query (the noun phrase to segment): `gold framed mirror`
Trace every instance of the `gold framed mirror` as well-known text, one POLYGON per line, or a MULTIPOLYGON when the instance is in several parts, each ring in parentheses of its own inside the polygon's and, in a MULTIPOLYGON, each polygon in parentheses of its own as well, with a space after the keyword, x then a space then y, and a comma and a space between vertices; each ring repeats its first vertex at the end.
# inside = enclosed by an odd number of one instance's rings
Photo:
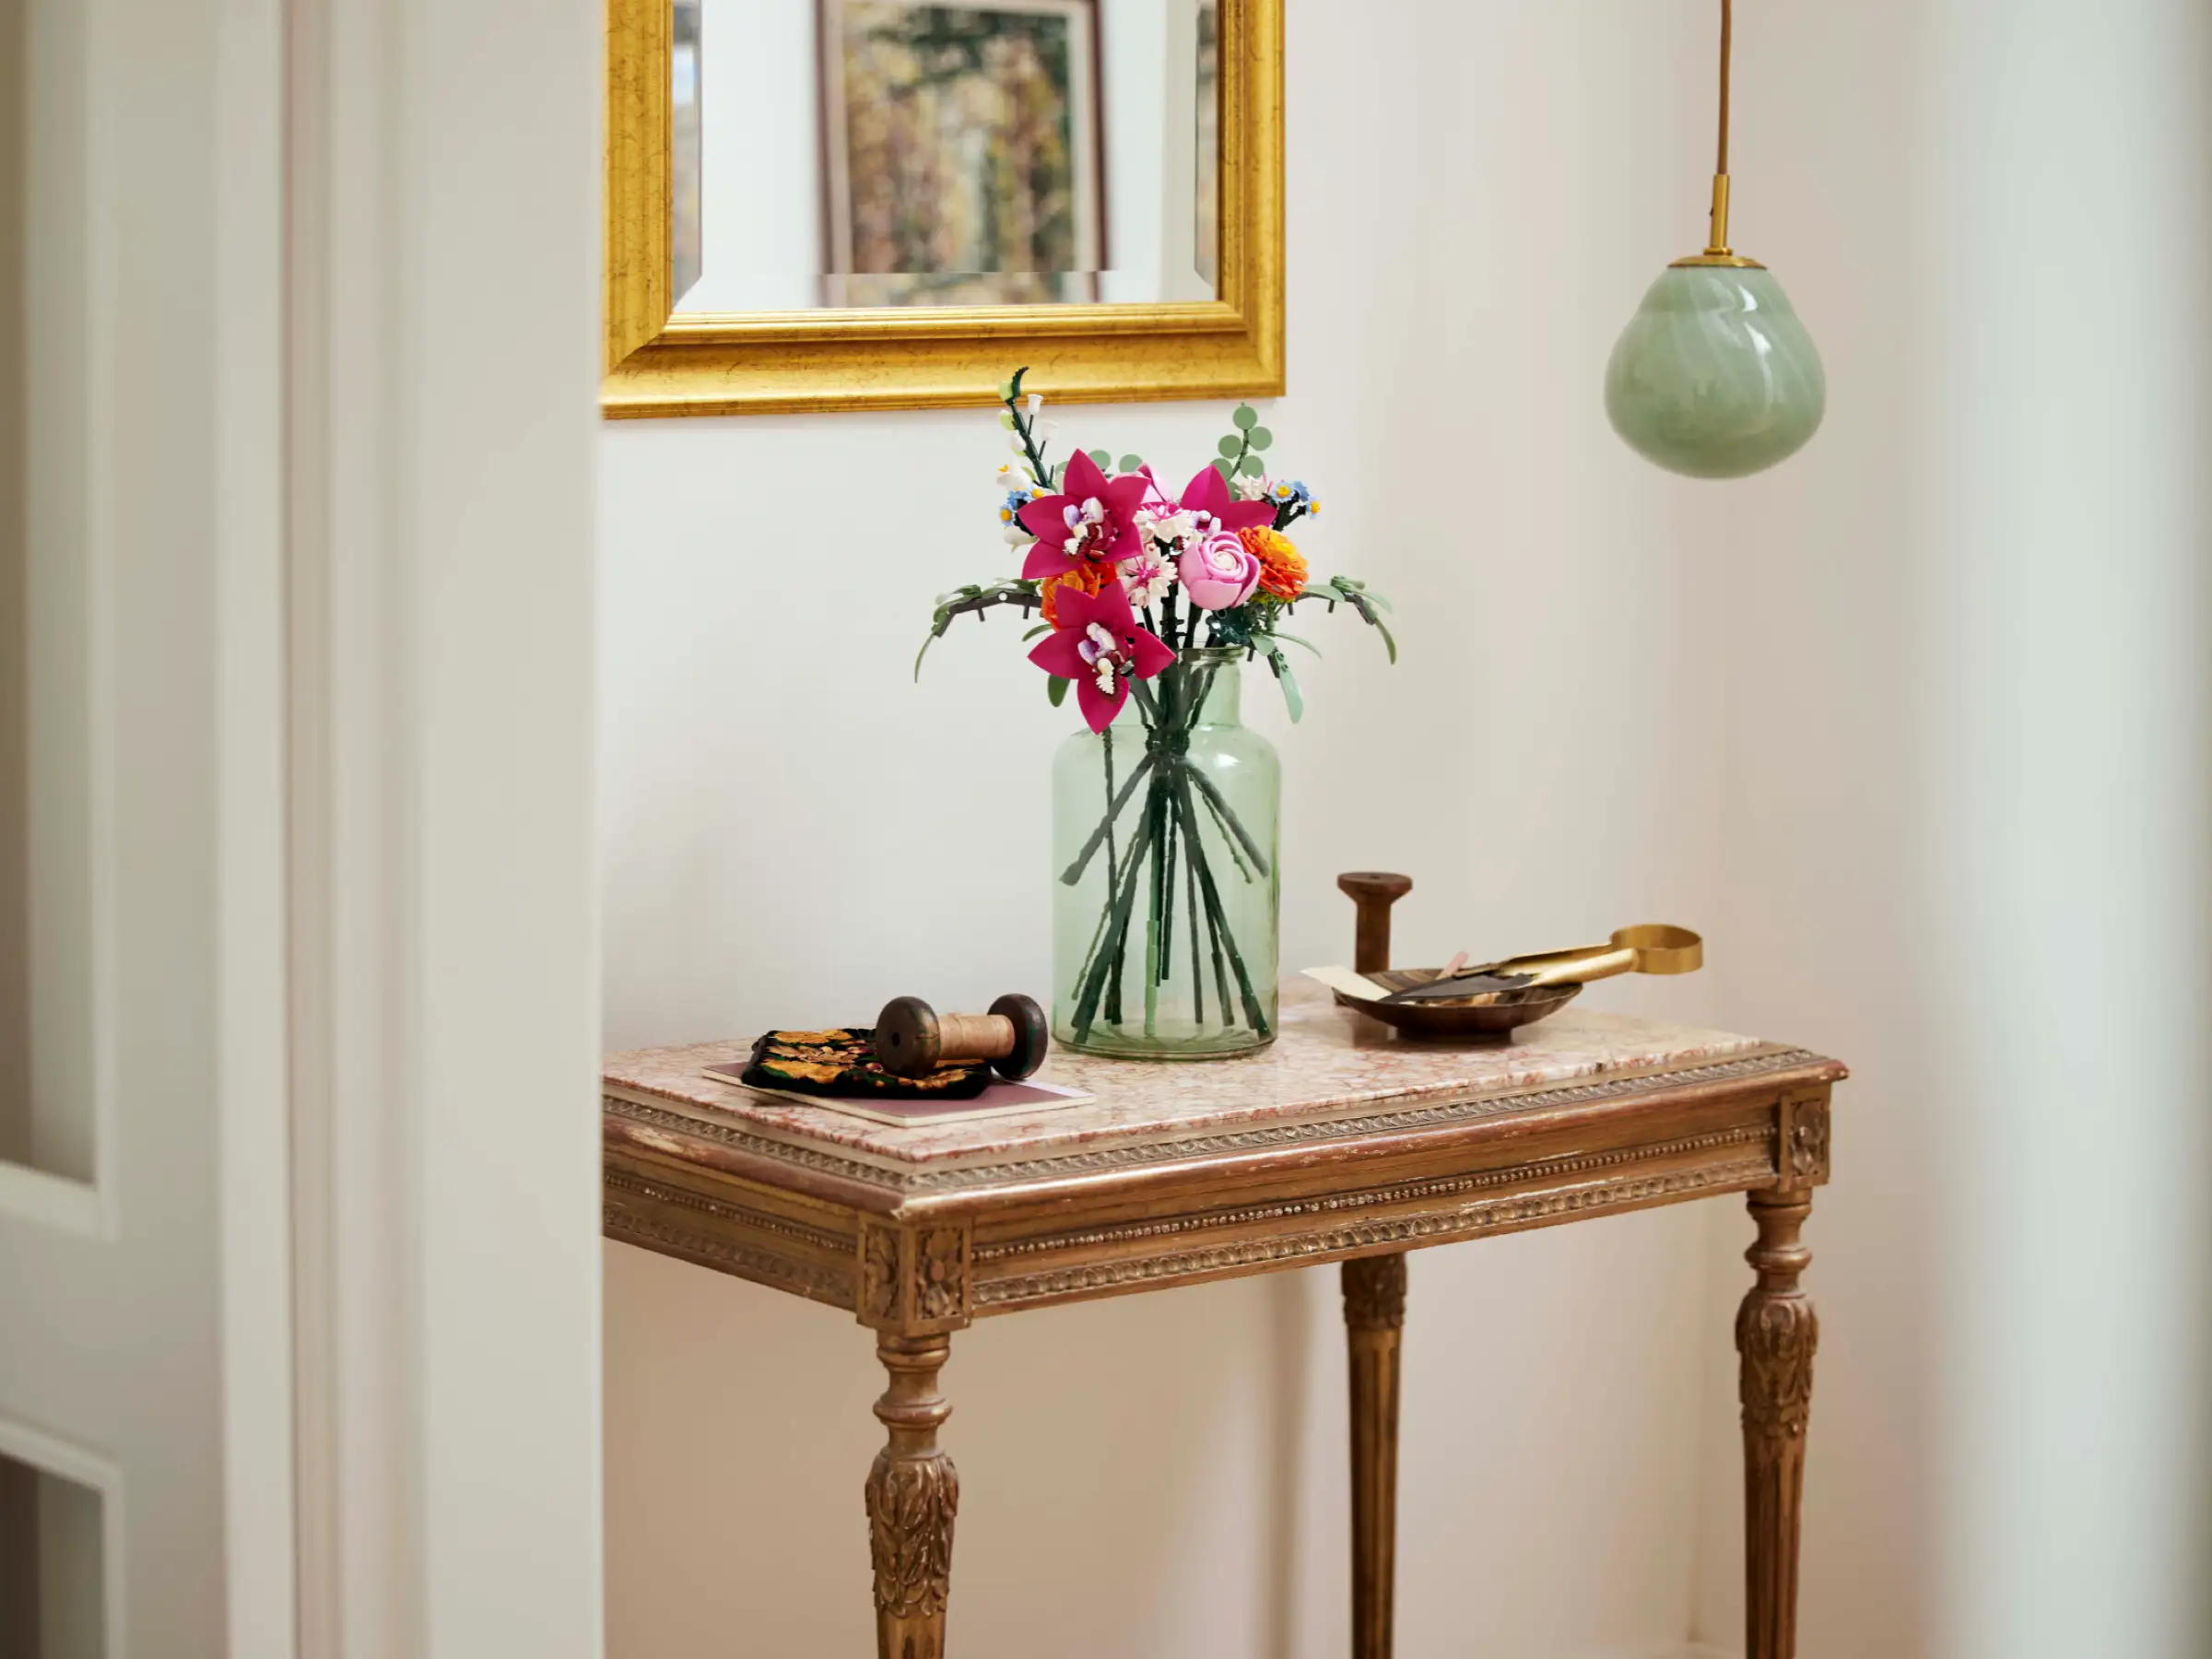
POLYGON ((1278 395, 1284 389, 1282 0, 975 0, 957 7, 899 0, 608 0, 604 415, 619 418, 985 406, 1012 368, 1031 365, 1030 383, 1060 402, 1278 395))

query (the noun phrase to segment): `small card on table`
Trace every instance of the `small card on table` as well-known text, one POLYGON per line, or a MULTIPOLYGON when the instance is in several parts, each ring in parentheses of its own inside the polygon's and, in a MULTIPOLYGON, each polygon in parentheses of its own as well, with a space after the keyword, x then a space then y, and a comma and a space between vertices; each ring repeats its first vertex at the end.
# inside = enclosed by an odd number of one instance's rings
POLYGON ((873 1097, 859 1099, 762 1088, 741 1080, 747 1063, 708 1065, 703 1074, 716 1081, 763 1095, 828 1109, 890 1125, 939 1124, 1025 1114, 1092 1099, 1083 1091, 1030 1081, 1010 1082, 994 1078, 979 1096, 962 1100, 907 1100, 873 1097))

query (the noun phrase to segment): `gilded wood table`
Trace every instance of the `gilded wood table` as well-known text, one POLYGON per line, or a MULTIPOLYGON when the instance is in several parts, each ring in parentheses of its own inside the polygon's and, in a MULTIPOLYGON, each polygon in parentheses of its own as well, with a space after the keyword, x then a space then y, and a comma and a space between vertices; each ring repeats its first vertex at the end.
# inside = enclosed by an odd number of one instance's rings
POLYGON ((1500 1046, 1441 1047, 1403 1041, 1302 982, 1286 990, 1278 1041, 1243 1060, 1176 1066, 1054 1054, 1039 1078, 1089 1091, 1092 1100, 1025 1116, 898 1128, 709 1080, 702 1067, 744 1058, 740 1041, 637 1052, 610 1058, 605 1076, 605 1226, 608 1236, 843 1309, 874 1331, 888 1386, 875 1408, 888 1437, 865 1483, 881 1659, 942 1659, 959 1483, 937 1433, 951 1410, 936 1386, 952 1335, 975 1320, 1035 1307, 1339 1261, 1350 1351, 1355 1659, 1390 1653, 1399 1369, 1407 1250, 1738 1192, 1747 1194, 1757 1237, 1747 1254, 1756 1277, 1736 1318, 1746 1476, 1750 1659, 1793 1655, 1802 1466, 1818 1324, 1798 1280, 1810 1257, 1799 1231, 1829 1171, 1830 1091, 1844 1067, 1796 1047, 1570 1008, 1500 1046))

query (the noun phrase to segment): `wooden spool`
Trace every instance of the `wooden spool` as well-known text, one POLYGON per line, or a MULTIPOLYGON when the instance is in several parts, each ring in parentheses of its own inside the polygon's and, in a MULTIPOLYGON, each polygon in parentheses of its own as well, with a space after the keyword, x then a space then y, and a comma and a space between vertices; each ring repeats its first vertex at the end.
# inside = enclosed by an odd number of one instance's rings
POLYGON ((887 1004, 877 1018, 874 1035, 875 1058, 893 1076, 920 1077, 947 1064, 984 1061, 1002 1077, 1015 1081, 1031 1075, 1044 1060, 1050 1042, 1050 1024, 1039 1005, 1027 995, 1009 994, 995 1000, 986 1015, 938 1015, 921 998, 905 995, 887 1004))
POLYGON ((1354 971, 1364 975, 1388 970, 1391 965, 1391 906, 1412 888, 1412 878, 1402 874, 1381 872, 1347 872, 1337 877, 1339 889, 1354 900, 1357 909, 1354 971))

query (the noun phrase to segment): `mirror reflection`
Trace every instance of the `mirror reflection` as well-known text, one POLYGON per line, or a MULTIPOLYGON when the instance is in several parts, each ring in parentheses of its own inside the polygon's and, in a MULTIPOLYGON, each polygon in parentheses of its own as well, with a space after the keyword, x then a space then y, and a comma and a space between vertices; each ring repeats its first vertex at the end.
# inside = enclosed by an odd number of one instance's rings
POLYGON ((1219 248, 1219 81, 1218 0, 995 0, 975 7, 922 5, 904 0, 676 0, 672 182, 676 309, 681 312, 779 312, 818 308, 1206 300, 1216 297, 1219 248))

